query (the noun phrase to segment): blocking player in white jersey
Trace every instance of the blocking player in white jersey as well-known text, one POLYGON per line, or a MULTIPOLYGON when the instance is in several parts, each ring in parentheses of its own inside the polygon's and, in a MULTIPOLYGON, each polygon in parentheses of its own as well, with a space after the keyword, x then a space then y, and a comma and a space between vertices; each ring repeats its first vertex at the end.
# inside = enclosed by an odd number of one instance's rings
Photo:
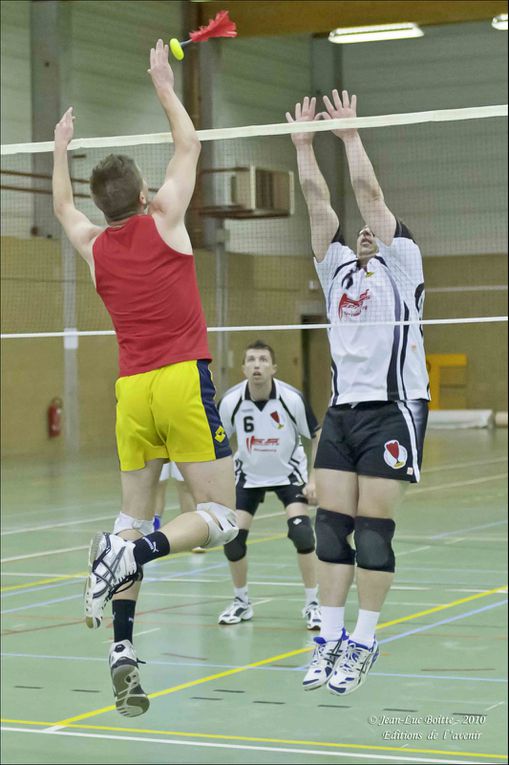
MULTIPOLYGON (((330 325, 329 338, 332 360, 332 395, 324 423, 315 462, 318 505, 315 527, 322 612, 322 624, 311 664, 302 683, 307 690, 326 685, 331 692, 341 696, 352 692, 362 685, 379 654, 375 631, 384 600, 393 581, 395 562, 392 541, 395 529, 394 513, 408 483, 419 480, 429 395, 422 333, 418 323, 422 316, 424 289, 421 253, 407 227, 390 212, 357 130, 333 130, 344 144, 350 177, 358 207, 365 224, 357 235, 356 252, 345 246, 337 214, 331 206, 329 191, 313 152, 313 133, 291 134, 296 149, 300 183, 309 213, 315 267, 324 292, 330 325), (358 620, 351 636, 344 628, 344 607, 355 573, 359 604, 358 620), (408 319, 416 324, 394 324, 408 319)), ((331 99, 324 97, 326 111, 316 116, 316 98, 306 98, 296 106, 294 118, 287 112, 289 122, 356 117, 356 96, 334 90, 331 99)))
POLYGON ((311 521, 308 512, 308 504, 315 504, 314 478, 311 472, 308 480, 307 461, 300 436, 311 439, 313 460, 319 439, 320 427, 310 407, 298 390, 274 377, 277 370, 273 348, 261 341, 255 341, 246 347, 242 370, 247 379, 227 391, 218 406, 227 436, 236 435, 237 449, 235 456, 236 486, 236 514, 240 532, 235 542, 224 545, 224 552, 229 561, 234 588, 234 601, 219 617, 219 624, 235 624, 253 618, 253 608, 248 596, 247 575, 247 539, 254 516, 267 491, 273 491, 284 505, 287 514, 288 536, 296 548, 298 564, 304 585, 306 598, 302 614, 309 630, 320 628, 320 613, 317 592, 315 540, 311 521))

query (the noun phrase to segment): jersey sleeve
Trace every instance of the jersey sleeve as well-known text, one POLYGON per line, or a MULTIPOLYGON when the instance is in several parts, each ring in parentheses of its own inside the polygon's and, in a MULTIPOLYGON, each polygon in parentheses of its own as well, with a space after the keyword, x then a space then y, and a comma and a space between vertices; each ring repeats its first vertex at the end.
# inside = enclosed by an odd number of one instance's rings
POLYGON ((316 432, 320 429, 320 425, 310 405, 304 397, 300 393, 296 398, 296 420, 299 434, 307 438, 312 439, 316 432))
POLYGON ((329 247, 323 260, 320 262, 314 259, 315 268, 323 290, 326 291, 333 280, 338 269, 348 262, 355 261, 356 257, 354 252, 346 245, 340 227, 336 234, 329 247))
POLYGON ((422 257, 420 249, 408 227, 401 221, 397 219, 395 235, 391 245, 386 246, 379 242, 379 247, 380 253, 385 261, 387 266, 399 281, 403 280, 412 283, 416 289, 419 285, 422 285, 424 280, 423 276, 422 257))

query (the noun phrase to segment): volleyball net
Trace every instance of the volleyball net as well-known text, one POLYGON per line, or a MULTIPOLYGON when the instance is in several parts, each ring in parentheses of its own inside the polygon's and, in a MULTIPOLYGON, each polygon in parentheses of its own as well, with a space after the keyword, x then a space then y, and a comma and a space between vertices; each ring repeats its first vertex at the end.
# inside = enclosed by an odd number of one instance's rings
MULTIPOLYGON (((500 399, 507 393, 504 359, 507 323, 507 106, 486 107, 370 117, 346 121, 264 125, 199 132, 203 144, 196 189, 186 222, 194 246, 198 279, 209 329, 219 392, 238 381, 243 347, 260 336, 276 348, 282 377, 324 399, 328 396, 328 355, 324 328, 329 324, 322 290, 313 264, 309 219, 300 186, 292 132, 313 133, 316 159, 330 190, 331 204, 338 214, 344 239, 353 250, 362 221, 352 189, 343 143, 330 130, 357 126, 390 210, 407 225, 422 251, 426 288, 423 327, 429 363, 443 370, 441 408, 478 408, 481 400, 500 399)), ((58 341, 72 351, 82 342, 97 342, 95 358, 115 352, 105 341, 113 335, 111 322, 91 282, 87 266, 73 251, 52 212, 51 183, 52 143, 2 145, 2 341, 16 344, 23 355, 23 341, 58 341)), ((95 224, 105 221, 90 199, 88 182, 92 168, 108 153, 124 153, 136 159, 153 195, 160 186, 173 150, 169 134, 73 140, 69 153, 75 203, 95 224)), ((381 311, 378 322, 394 323, 394 316, 381 311)))

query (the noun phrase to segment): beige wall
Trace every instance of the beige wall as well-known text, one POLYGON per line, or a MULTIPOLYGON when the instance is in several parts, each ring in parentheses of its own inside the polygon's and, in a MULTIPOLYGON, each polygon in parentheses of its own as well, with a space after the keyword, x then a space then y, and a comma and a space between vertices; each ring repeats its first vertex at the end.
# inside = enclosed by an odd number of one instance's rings
MULTIPOLYGON (((2 340, 1 390, 2 422, 2 450, 4 455, 64 453, 63 439, 48 440, 45 410, 54 396, 63 396, 64 356, 62 339, 2 340)), ((304 306, 322 304, 321 293, 309 289, 309 280, 317 280, 311 259, 295 257, 268 257, 228 254, 229 304, 228 325, 299 323, 304 306)), ((13 332, 61 330, 62 292, 59 242, 48 240, 3 238, 2 243, 2 332, 13 332)), ((469 408, 507 409, 507 328, 505 324, 469 324, 425 327, 425 341, 429 353, 467 353, 468 367, 464 379, 456 375, 445 377, 450 389, 444 390, 444 402, 453 407, 462 402, 469 408)), ((505 314, 507 309, 507 291, 433 292, 445 287, 507 284, 507 256, 437 258, 425 259, 427 291, 426 317, 476 316, 505 314)), ((81 338, 77 355, 78 368, 81 447, 85 449, 114 449, 114 384, 117 366, 116 344, 113 337, 81 338)), ((240 367, 246 342, 261 337, 276 349, 279 376, 296 387, 302 388, 303 363, 301 331, 275 331, 271 332, 228 333, 231 366, 226 384, 233 385, 241 379, 240 367)), ((90 329, 110 329, 109 319, 91 284, 86 265, 79 259, 77 266, 77 301, 78 327, 90 329)), ((209 326, 215 326, 215 258, 210 252, 196 252, 197 271, 209 326)), ((322 409, 323 389, 328 382, 329 357, 321 344, 320 359, 312 358, 321 389, 311 394, 311 404, 322 409)), ((210 334, 210 346, 214 354, 216 335, 210 334)))

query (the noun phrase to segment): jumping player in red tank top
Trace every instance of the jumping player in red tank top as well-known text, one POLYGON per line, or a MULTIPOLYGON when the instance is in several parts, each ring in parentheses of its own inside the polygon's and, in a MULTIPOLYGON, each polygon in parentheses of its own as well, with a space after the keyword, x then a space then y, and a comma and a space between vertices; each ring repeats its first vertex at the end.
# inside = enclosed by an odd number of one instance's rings
POLYGON ((113 534, 99 533, 91 540, 89 556, 89 573, 85 593, 85 618, 88 627, 99 628, 105 603, 112 597, 114 636, 109 661, 116 705, 119 712, 128 717, 145 713, 150 703, 140 684, 138 661, 132 643, 134 615, 144 563, 167 554, 227 543, 237 535, 233 462, 229 445, 214 402, 214 388, 208 368, 210 359, 205 321, 198 289, 191 243, 185 224, 185 214, 194 191, 200 143, 191 120, 174 90, 174 77, 168 61, 168 48, 160 39, 150 53, 150 76, 162 107, 169 121, 174 145, 174 154, 167 167, 164 183, 150 202, 147 184, 134 160, 124 155, 109 155, 93 169, 90 183, 92 198, 106 218, 106 228, 96 226, 75 207, 68 166, 67 147, 73 136, 73 107, 67 110, 55 129, 53 186, 54 210, 70 241, 89 266, 94 284, 112 319, 118 341, 120 374, 116 384, 117 410, 116 433, 121 472, 122 508, 115 522, 113 534), (181 515, 153 533, 154 497, 162 465, 170 459, 177 463, 194 497, 196 511, 181 515))

